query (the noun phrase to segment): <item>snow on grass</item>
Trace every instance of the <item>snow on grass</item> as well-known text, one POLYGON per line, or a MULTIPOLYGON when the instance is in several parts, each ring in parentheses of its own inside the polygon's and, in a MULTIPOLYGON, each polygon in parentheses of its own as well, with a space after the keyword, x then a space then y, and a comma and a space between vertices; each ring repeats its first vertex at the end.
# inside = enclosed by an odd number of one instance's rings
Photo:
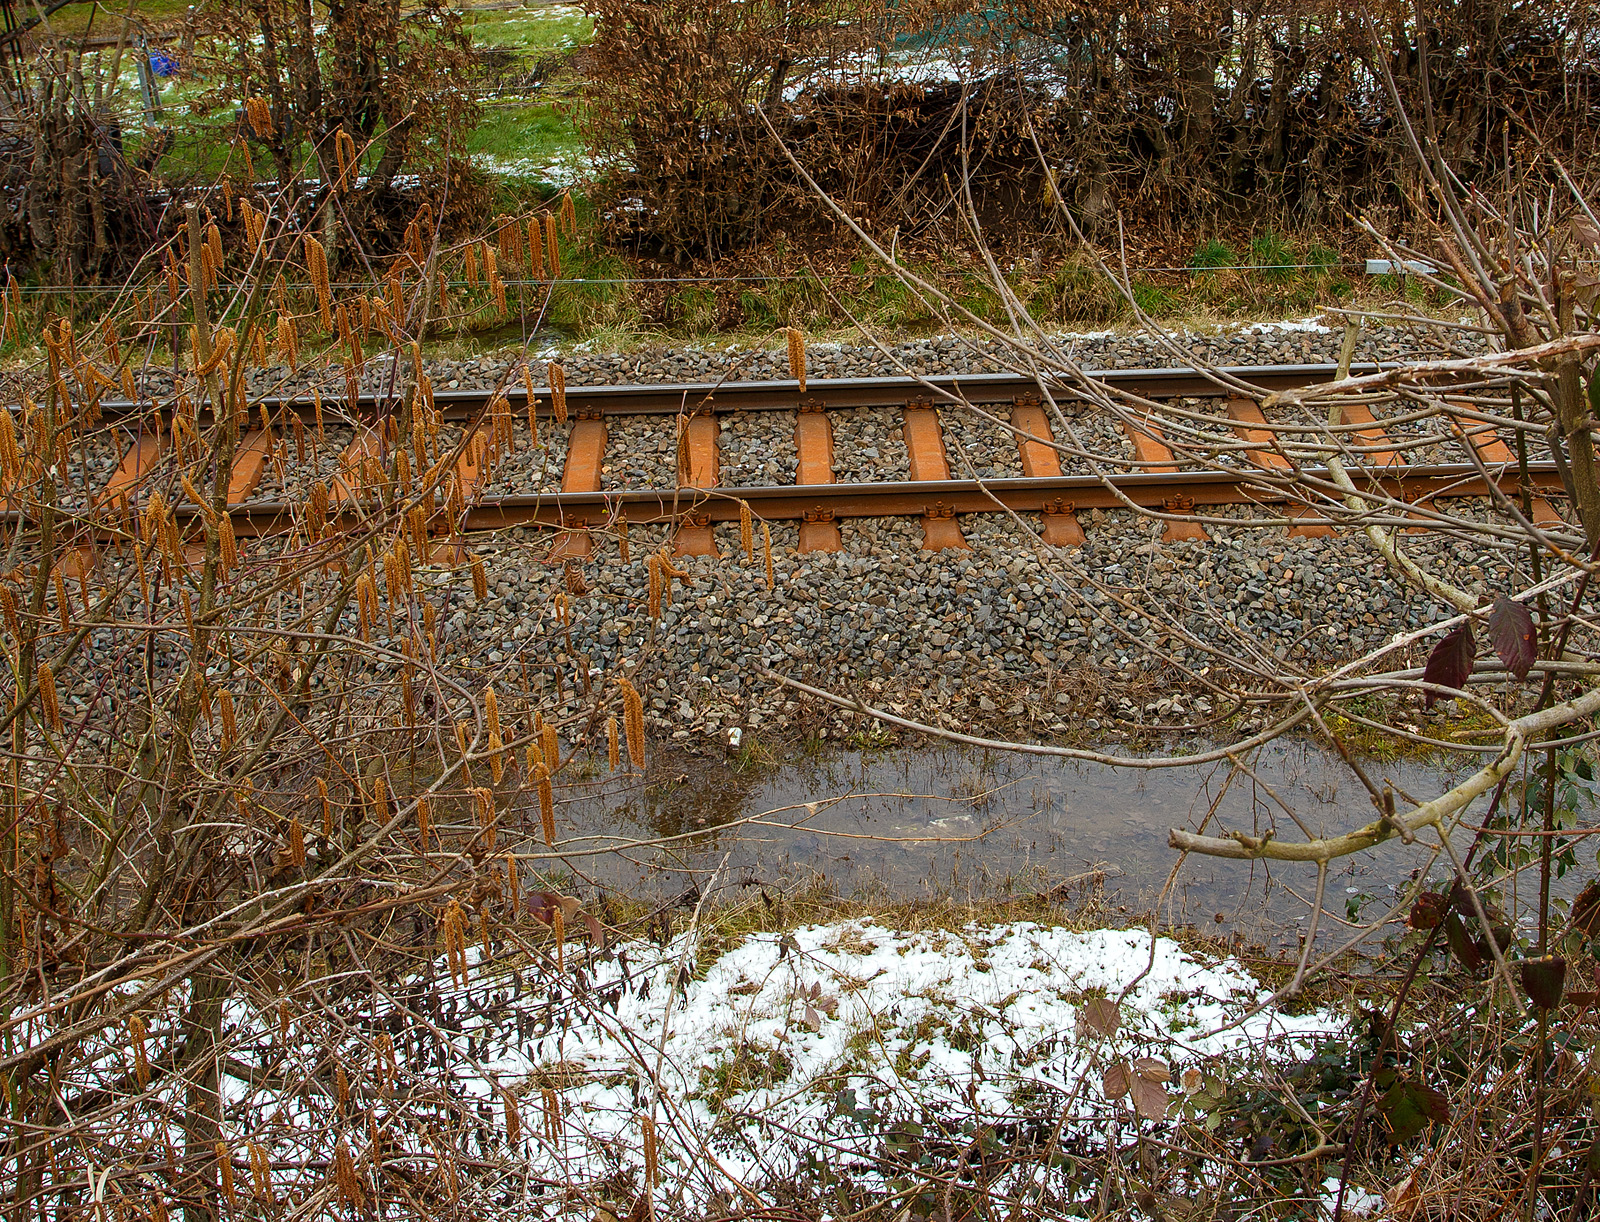
POLYGON ((512 178, 532 178, 558 188, 570 188, 590 181, 594 176, 594 163, 580 151, 548 153, 540 157, 510 157, 487 153, 474 154, 474 159, 479 166, 490 173, 512 178))
MULTIPOLYGON (((1173 1122, 1136 1118, 1127 1099, 1107 1099, 1102 1080, 1113 1061, 1165 1068, 1177 1108, 1182 1083, 1221 1078, 1249 1062, 1298 1060, 1345 1021, 1327 1010, 1289 1016, 1262 1006, 1268 992, 1233 960, 1205 958, 1140 930, 1076 931, 1026 922, 906 931, 863 919, 746 935, 718 955, 689 932, 662 944, 632 939, 599 953, 569 942, 561 971, 539 953, 489 959, 467 946, 470 983, 463 989, 438 961, 433 971, 368 992, 359 975, 320 976, 279 1004, 233 996, 224 1005, 223 1133, 230 1142, 257 1141, 270 1153, 290 1200, 307 1202, 328 1191, 324 1169, 336 1136, 347 1135, 359 1158, 367 1132, 352 1119, 374 1104, 388 1116, 388 1159, 422 1176, 440 1163, 436 1135, 453 1132, 459 1153, 525 1169, 532 1182, 556 1186, 523 1202, 522 1216, 554 1216, 568 1191, 627 1194, 643 1188, 643 1132, 653 1123, 659 1146, 658 1204, 695 1215, 739 1187, 777 1196, 816 1173, 819 1158, 860 1186, 888 1188, 896 1172, 884 1153, 902 1133, 1012 1132, 1025 1142, 1116 1143, 1118 1134, 1173 1122), (1119 1027, 1108 1036, 1083 1019, 1090 1002, 1122 998, 1119 1027), (395 1080, 383 1073, 382 1033, 392 1033, 395 1080), (348 1078, 354 1111, 339 1097, 348 1078)), ((127 1081, 133 1065, 127 1034, 117 1030, 82 1069, 103 1085, 127 1081)), ((180 1140, 172 1112, 157 1108, 141 1126, 142 1141, 180 1140)), ((181 985, 147 1022, 169 1039, 186 998, 181 985)), ((1033 1164, 1024 1157, 993 1191, 1022 1191, 1033 1164)))
POLYGON ((1167 1062, 1175 1082, 1185 1068, 1274 1041, 1286 1055, 1339 1028, 1340 1016, 1319 1012, 1292 1018, 1266 1011, 1221 1034, 1208 1034, 1265 1000, 1263 988, 1233 962, 1203 962, 1171 941, 1136 930, 1076 932, 1027 923, 908 934, 869 922, 848 922, 752 936, 694 976, 694 947, 680 940, 646 972, 600 971, 590 985, 591 994, 612 992, 610 1006, 591 1010, 485 1066, 504 1083, 520 1075, 579 1083, 565 1092, 567 1171, 577 1156, 596 1177, 625 1168, 612 1159, 636 1143, 642 1098, 659 1093, 661 1116, 679 1137, 663 1149, 663 1169, 705 1167, 697 1147, 708 1148, 725 1176, 767 1187, 800 1171, 819 1142, 830 1142, 836 1156, 864 1170, 881 1141, 881 1124, 850 1126, 840 1119, 945 1116, 1025 1123, 1064 1116, 1068 1128, 1101 1124, 1116 1107, 1100 1092, 1100 1073, 1112 1056, 1155 1057, 1167 1062), (1079 1010, 1089 997, 1116 997, 1131 983, 1120 1030, 1109 1042, 1079 1027, 1079 1010))

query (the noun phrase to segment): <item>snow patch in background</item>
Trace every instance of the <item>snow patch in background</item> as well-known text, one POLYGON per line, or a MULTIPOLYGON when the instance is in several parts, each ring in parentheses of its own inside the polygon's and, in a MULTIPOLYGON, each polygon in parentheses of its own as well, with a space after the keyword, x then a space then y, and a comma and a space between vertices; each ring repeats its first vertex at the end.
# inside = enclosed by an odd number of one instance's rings
POLYGON ((488 154, 473 154, 474 163, 487 172, 512 177, 532 177, 556 187, 570 188, 593 179, 594 162, 580 152, 567 152, 544 158, 509 158, 488 154))

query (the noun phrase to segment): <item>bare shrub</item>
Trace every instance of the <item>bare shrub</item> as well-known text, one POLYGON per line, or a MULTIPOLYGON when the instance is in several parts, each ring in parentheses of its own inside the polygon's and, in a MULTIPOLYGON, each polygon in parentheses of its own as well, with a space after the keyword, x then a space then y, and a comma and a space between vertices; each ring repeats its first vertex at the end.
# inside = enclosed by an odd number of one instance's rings
POLYGON ((758 5, 647 5, 608 0, 599 6, 586 127, 591 146, 611 176, 606 188, 618 236, 670 253, 720 255, 761 238, 826 237, 840 232, 760 137, 763 116, 801 157, 820 186, 854 219, 908 244, 966 241, 952 184, 965 183, 980 221, 1010 249, 1071 235, 1048 202, 1054 184, 1079 225, 1104 238, 1119 215, 1157 233, 1237 219, 1282 216, 1302 225, 1340 224, 1346 212, 1398 216, 1415 177, 1371 34, 1380 30, 1402 104, 1417 106, 1428 80, 1445 156, 1469 178, 1504 166, 1503 123, 1577 159, 1588 155, 1594 127, 1595 65, 1587 43, 1562 31, 1587 28, 1583 5, 1539 11, 1519 6, 1356 8, 1334 3, 1243 8, 1210 4, 1107 6, 1070 1, 993 7, 932 2, 881 10, 836 5, 802 21, 787 9, 758 5))

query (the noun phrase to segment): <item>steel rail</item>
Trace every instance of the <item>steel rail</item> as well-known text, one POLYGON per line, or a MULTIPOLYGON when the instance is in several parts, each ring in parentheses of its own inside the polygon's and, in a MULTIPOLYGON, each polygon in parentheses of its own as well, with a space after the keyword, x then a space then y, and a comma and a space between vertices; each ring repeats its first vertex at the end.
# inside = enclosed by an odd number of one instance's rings
MULTIPOLYGON (((1235 428, 1256 461, 1233 469, 1186 470, 1158 436, 1133 438, 1138 469, 1104 474, 1062 474, 1054 460, 1027 476, 986 480, 950 478, 935 417, 923 409, 936 403, 935 391, 976 403, 1038 403, 1038 381, 1015 374, 974 374, 927 378, 883 377, 811 380, 802 396, 797 381, 568 387, 567 408, 578 420, 633 415, 668 416, 757 410, 904 407, 913 478, 879 483, 809 482, 784 485, 599 489, 604 425, 574 425, 599 430, 576 477, 569 451, 564 490, 496 496, 471 495, 449 530, 474 532, 527 525, 582 530, 611 523, 667 523, 695 531, 696 547, 712 548, 709 524, 738 520, 747 507, 763 520, 823 523, 858 517, 921 516, 930 547, 960 545, 938 522, 958 515, 1012 511, 1073 516, 1079 510, 1138 508, 1179 520, 1203 507, 1252 504, 1279 507, 1301 527, 1339 524, 1317 512, 1333 482, 1326 466, 1292 467, 1287 457, 1261 448, 1259 412, 1238 416, 1235 428), (919 469, 913 424, 925 454, 919 469)), ((1503 442, 1473 441, 1487 467, 1471 463, 1405 464, 1390 445, 1379 448, 1385 457, 1359 474, 1373 496, 1416 504, 1434 497, 1488 496, 1492 481, 1513 492, 1519 484, 1503 442)), ((1191 368, 1100 370, 1090 374, 1114 390, 1148 398, 1236 397, 1231 387, 1191 368)), ((236 534, 258 537, 288 532, 303 524, 304 505, 248 498, 258 474, 242 481, 228 510, 236 534)), ((1271 391, 1308 385, 1338 376, 1334 364, 1227 367, 1224 375, 1271 391)), ((447 416, 471 420, 500 392, 525 409, 526 392, 520 382, 499 390, 434 391, 435 404, 447 416)), ((336 505, 328 524, 339 529, 394 511, 393 491, 372 489, 336 505)), ((1528 466, 1530 493, 1565 494, 1554 462, 1535 462, 1528 466)), ((254 398, 252 406, 268 415, 314 411, 312 397, 254 398)), ((703 472, 687 479, 717 479, 715 427, 702 455, 683 470, 703 472)), ((354 405, 381 417, 394 403, 369 394, 354 405)), ((109 416, 140 411, 140 404, 119 400, 101 404, 109 416)), ((342 396, 322 399, 323 416, 352 406, 342 396)), ((185 521, 201 516, 197 507, 180 502, 172 508, 185 521)), ((1063 398, 1084 397, 1069 384, 1049 387, 1063 398)), ((549 413, 548 388, 535 388, 540 411, 549 413)), ((476 482, 486 475, 480 459, 470 459, 476 482)), ((24 516, 11 508, 0 519, 17 522, 24 516)), ((94 534, 113 534, 116 527, 97 523, 94 534)), ((1044 417, 1029 427, 1050 434, 1044 417)), ((1352 369, 1358 375, 1380 369, 1369 364, 1352 369)), ((124 462, 142 462, 137 445, 124 462)), ((265 450, 250 469, 259 474, 265 450)), ((1381 437, 1383 425, 1367 419, 1381 437)))
MULTIPOLYGON (((824 513, 839 518, 1018 512, 1070 512, 1089 509, 1126 509, 1128 501, 1155 512, 1184 513, 1175 498, 1185 498, 1195 506, 1308 504, 1303 496, 1296 496, 1282 472, 1244 471, 1151 472, 985 480, 914 481, 537 493, 483 499, 466 509, 465 530, 480 531, 527 525, 579 528, 623 520, 633 524, 668 523, 696 517, 715 522, 738 521, 744 501, 758 518, 771 521, 802 520, 824 513)), ((1476 465, 1461 463, 1409 467, 1399 474, 1360 473, 1361 482, 1375 493, 1416 502, 1433 496, 1466 497, 1491 495, 1488 485, 1476 465)), ((305 506, 274 501, 241 503, 228 507, 236 533, 254 537, 291 530, 305 506)), ((1565 493, 1554 463, 1529 463, 1531 490, 1556 495, 1565 493)), ((384 512, 380 503, 372 500, 360 513, 350 509, 328 520, 349 523, 384 512)), ((200 509, 186 502, 171 507, 180 519, 200 518, 200 509)), ((1304 478, 1327 479, 1325 467, 1306 467, 1304 478)), ((15 510, 0 514, 0 522, 17 520, 15 510)), ((1509 474, 1502 487, 1516 488, 1515 476, 1509 474)))
MULTIPOLYGON (((1038 395, 1038 379, 1011 373, 928 375, 924 380, 894 376, 808 380, 803 395, 794 379, 747 382, 569 386, 564 393, 569 412, 576 415, 674 415, 682 411, 706 410, 717 413, 769 410, 794 410, 798 407, 849 408, 892 406, 931 399, 930 386, 950 397, 976 403, 1008 403, 1020 396, 1038 395)), ((1117 390, 1150 398, 1236 396, 1234 389, 1191 368, 1086 370, 1087 377, 1117 390)), ((1221 373, 1268 390, 1285 390, 1334 379, 1338 367, 1332 364, 1218 367, 1221 373)), ((449 419, 465 419, 484 409, 497 393, 525 411, 526 391, 520 380, 508 380, 501 389, 433 389, 434 404, 449 419)), ((353 416, 390 410, 394 397, 364 393, 353 406, 343 394, 321 397, 323 414, 341 411, 353 416)), ((311 394, 248 396, 252 407, 275 415, 286 410, 304 414, 315 410, 312 395, 311 394)), ((152 401, 102 400, 101 411, 109 416, 134 415, 151 410, 152 401)), ((1068 382, 1047 378, 1051 393, 1074 399, 1083 397, 1068 382)), ((550 387, 534 386, 539 415, 551 413, 550 387)), ((1375 373, 1388 366, 1366 363, 1351 367, 1351 377, 1375 373)))

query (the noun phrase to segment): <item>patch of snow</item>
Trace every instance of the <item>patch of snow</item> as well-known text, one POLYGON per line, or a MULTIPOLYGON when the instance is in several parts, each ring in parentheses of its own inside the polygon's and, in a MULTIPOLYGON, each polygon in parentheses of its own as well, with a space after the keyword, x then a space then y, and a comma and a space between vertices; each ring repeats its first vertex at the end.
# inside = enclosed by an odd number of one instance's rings
MULTIPOLYGON (((1285 1054, 1301 1052, 1342 1025, 1340 1016, 1320 1012, 1290 1018, 1265 1010, 1221 1034, 1209 1035, 1265 999, 1266 991, 1234 962, 1202 962, 1171 941, 1138 930, 1075 932, 1028 923, 907 934, 869 922, 849 922, 750 937, 692 978, 697 946, 680 938, 647 971, 601 966, 589 990, 614 996, 609 1010, 595 1008, 521 1047, 506 1046, 481 1064, 487 1075, 503 1084, 548 1077, 553 1065, 582 1082, 564 1094, 571 1125, 563 1166, 601 1177, 623 1170, 616 1153, 635 1144, 641 1112, 651 1110, 665 1135, 660 1162, 691 1180, 710 1149, 726 1177, 751 1185, 770 1184, 803 1170, 808 1152, 824 1139, 859 1174, 867 1174, 881 1137, 841 1122, 840 1114, 914 1117, 932 1113, 999 1123, 1036 1121, 1041 1097, 1070 1130, 1097 1131, 1124 1105, 1103 1098, 1098 1078, 1108 1055, 1155 1056, 1168 1062, 1175 1080, 1185 1068, 1272 1042, 1285 1054), (1079 1009, 1090 996, 1119 996, 1129 986, 1122 1029, 1108 1043, 1078 1030, 1079 1009)), ((487 1098, 490 1082, 461 1079, 462 1092, 487 1098)), ((531 1146, 527 1154, 537 1168, 544 1154, 531 1146)))
MULTIPOLYGON (((564 971, 486 959, 477 945, 464 948, 470 985, 455 983, 441 959, 430 973, 369 994, 359 978, 322 977, 279 1012, 229 997, 223 1023, 230 1067, 220 1080, 227 1139, 258 1141, 296 1193, 317 1185, 331 1127, 361 1145, 360 1127, 342 1118, 395 1096, 383 1081, 376 1033, 389 1032, 413 1121, 390 1128, 391 1157, 432 1166, 440 1147, 422 1142, 417 1129, 442 1124, 486 1158, 514 1157, 531 1184, 639 1185, 646 1116, 658 1137, 658 1204, 677 1202, 698 1214, 741 1184, 760 1192, 804 1174, 819 1150, 862 1185, 875 1183, 889 1127, 904 1123, 1014 1125, 1093 1143, 1170 1122, 1137 1119, 1127 1101, 1105 1097, 1101 1076, 1115 1058, 1155 1058, 1169 1069, 1174 1096, 1186 1071, 1275 1057, 1296 1058, 1346 1025, 1343 1015, 1321 1010, 1290 1017, 1261 1006, 1270 994, 1234 960, 1204 958, 1140 929, 1079 932, 1027 922, 907 932, 864 919, 756 934, 715 955, 690 932, 661 945, 634 939, 597 954, 568 943, 564 971), (1081 1024, 1087 1001, 1123 996, 1120 1027, 1107 1037, 1081 1024), (351 988, 359 998, 349 1014, 320 1010, 318 1001, 351 988), (310 1078, 275 1076, 284 1064, 319 1065, 310 1078), (351 1114, 335 1087, 359 1095, 351 1114)), ((127 1034, 113 1030, 82 1071, 106 1087, 132 1072, 127 1034)), ((180 983, 148 1029, 168 1036, 187 994, 180 983)), ((151 1114, 140 1140, 182 1140, 175 1123, 151 1114)), ((558 1191, 545 1202, 554 1218, 563 1197, 558 1191)))
POLYGON ((1246 333, 1266 334, 1271 333, 1291 333, 1304 332, 1327 333, 1332 330, 1321 317, 1308 317, 1303 319, 1258 323, 1247 329, 1246 333))
MULTIPOLYGON (((1356 1219, 1374 1217, 1386 1204, 1384 1196, 1369 1192, 1352 1184, 1345 1189, 1343 1216, 1356 1219)), ((1318 1206, 1318 1217, 1332 1218, 1338 1197, 1339 1177, 1335 1175, 1324 1180, 1322 1198, 1318 1206)))
POLYGON ((587 181, 593 176, 594 162, 580 152, 567 152, 544 158, 510 158, 487 154, 475 154, 473 159, 478 166, 492 173, 520 176, 533 176, 558 187, 569 188, 587 181))

